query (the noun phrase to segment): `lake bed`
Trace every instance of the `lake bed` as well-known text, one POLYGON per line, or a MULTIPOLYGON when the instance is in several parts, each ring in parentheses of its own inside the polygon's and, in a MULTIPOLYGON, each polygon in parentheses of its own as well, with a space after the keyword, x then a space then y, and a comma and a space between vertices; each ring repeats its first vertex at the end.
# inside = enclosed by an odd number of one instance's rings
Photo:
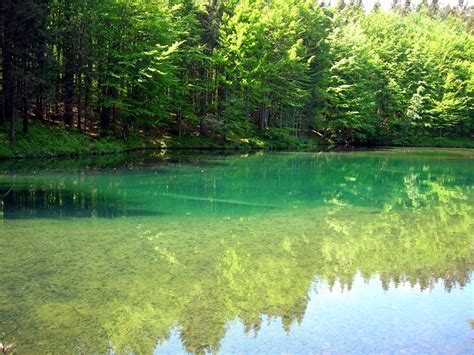
POLYGON ((474 154, 472 150, 443 149, 390 149, 372 151, 315 153, 267 152, 232 154, 184 153, 176 154, 142 153, 104 162, 94 159, 81 164, 62 162, 11 163, 0 165, 0 197, 6 194, 0 226, 0 334, 5 341, 14 342, 19 353, 123 352, 142 353, 215 352, 229 353, 320 352, 340 353, 411 352, 470 353, 472 349, 474 311, 472 279, 474 268, 474 154))

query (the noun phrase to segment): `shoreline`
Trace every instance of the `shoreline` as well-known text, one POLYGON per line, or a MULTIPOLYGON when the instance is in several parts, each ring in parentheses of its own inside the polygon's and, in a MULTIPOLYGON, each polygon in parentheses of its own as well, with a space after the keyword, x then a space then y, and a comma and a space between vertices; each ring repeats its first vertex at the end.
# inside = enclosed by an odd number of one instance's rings
POLYGON ((399 149, 447 149, 452 150, 457 149, 474 150, 474 146, 432 146, 434 145, 418 146, 383 145, 385 146, 357 146, 349 148, 345 148, 341 146, 337 146, 329 148, 328 146, 320 146, 314 149, 293 149, 262 147, 217 147, 213 146, 205 147, 200 146, 196 147, 171 147, 167 148, 155 147, 149 147, 127 148, 123 150, 111 151, 95 151, 75 153, 63 153, 39 155, 0 156, 0 164, 8 162, 35 161, 54 159, 93 158, 110 157, 142 152, 144 153, 153 152, 222 152, 256 152, 260 151, 271 152, 299 152, 303 153, 320 152, 348 152, 369 151, 399 149))
POLYGON ((78 131, 71 131, 64 128, 47 128, 40 124, 32 124, 28 135, 18 134, 18 140, 16 145, 12 146, 8 141, 6 132, 0 132, 0 162, 4 161, 58 158, 68 158, 106 156, 131 153, 141 151, 221 151, 254 151, 258 150, 271 151, 315 152, 322 151, 346 151, 403 148, 455 148, 474 149, 474 138, 466 137, 436 137, 424 136, 407 138, 405 142, 393 142, 396 140, 387 138, 387 142, 373 142, 375 144, 347 146, 323 140, 319 138, 298 138, 277 129, 271 129, 261 132, 250 132, 247 137, 232 137, 226 140, 218 136, 185 136, 181 137, 168 135, 154 137, 132 134, 127 142, 114 137, 94 138, 78 131))

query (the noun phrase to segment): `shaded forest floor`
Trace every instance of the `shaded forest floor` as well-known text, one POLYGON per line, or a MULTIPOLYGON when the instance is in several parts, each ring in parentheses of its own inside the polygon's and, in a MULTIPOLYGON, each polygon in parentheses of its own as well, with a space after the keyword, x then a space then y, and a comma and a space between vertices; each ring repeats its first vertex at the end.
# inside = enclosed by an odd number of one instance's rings
MULTIPOLYGON (((337 149, 341 147, 330 145, 326 142, 312 138, 303 139, 294 137, 282 130, 270 129, 260 134, 256 133, 243 137, 225 139, 219 136, 209 136, 205 137, 193 136, 180 137, 167 135, 159 137, 152 137, 137 133, 131 134, 127 142, 112 136, 105 138, 97 138, 75 131, 68 130, 62 126, 51 127, 38 123, 31 123, 28 135, 17 132, 17 144, 14 146, 9 143, 6 130, 0 130, 0 159, 40 158, 44 157, 94 155, 110 154, 143 149, 221 149, 240 150, 263 149, 308 151, 312 150, 337 149)), ((474 148, 474 139, 467 137, 425 137, 408 138, 403 144, 396 142, 386 142, 381 146, 445 147, 474 148)))

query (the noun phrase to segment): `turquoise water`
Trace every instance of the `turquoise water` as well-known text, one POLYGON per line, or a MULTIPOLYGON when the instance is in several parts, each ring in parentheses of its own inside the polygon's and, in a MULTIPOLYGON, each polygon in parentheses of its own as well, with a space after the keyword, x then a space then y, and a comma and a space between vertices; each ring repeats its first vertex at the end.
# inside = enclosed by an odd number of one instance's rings
POLYGON ((6 163, 0 165, 0 195, 4 201, 0 225, 0 341, 13 342, 18 353, 154 353, 211 352, 233 353, 316 352, 345 353, 412 352, 472 353, 474 309, 471 279, 474 271, 474 150, 439 149, 389 150, 333 153, 170 154, 145 153, 75 162, 64 160, 6 163))

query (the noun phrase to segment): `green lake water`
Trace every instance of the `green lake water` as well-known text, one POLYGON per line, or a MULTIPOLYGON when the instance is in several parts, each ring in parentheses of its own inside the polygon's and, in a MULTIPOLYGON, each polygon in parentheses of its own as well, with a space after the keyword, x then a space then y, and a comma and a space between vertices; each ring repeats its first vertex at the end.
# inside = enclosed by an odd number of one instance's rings
POLYGON ((474 290, 471 281, 474 269, 474 150, 438 149, 387 150, 332 153, 169 154, 144 153, 98 159, 7 162, 0 164, 0 195, 3 199, 3 212, 0 218, 0 342, 14 342, 17 354, 162 353, 204 352, 239 353, 378 353, 382 352, 473 353, 474 290))

